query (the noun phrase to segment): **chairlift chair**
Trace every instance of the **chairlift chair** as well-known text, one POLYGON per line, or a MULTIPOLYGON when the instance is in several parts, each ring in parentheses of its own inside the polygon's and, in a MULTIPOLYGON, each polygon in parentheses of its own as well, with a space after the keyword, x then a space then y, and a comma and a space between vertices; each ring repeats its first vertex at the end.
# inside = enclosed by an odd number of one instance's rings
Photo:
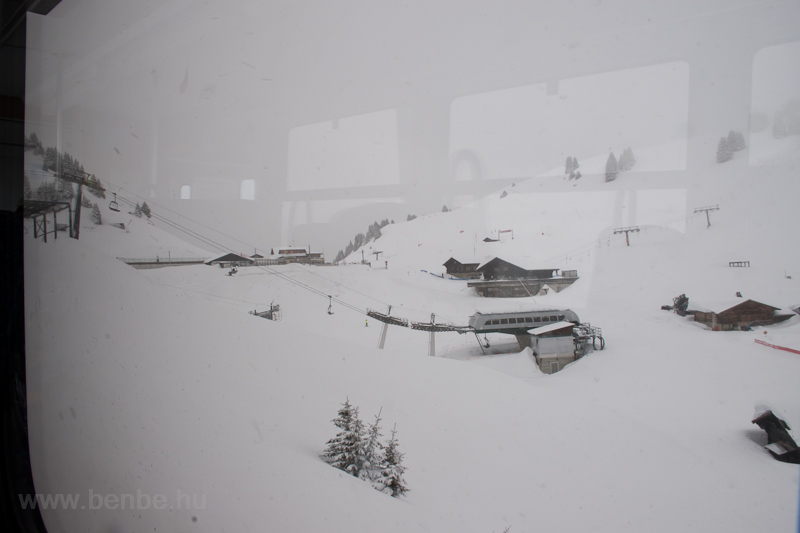
POLYGON ((109 209, 116 212, 120 212, 120 210, 118 204, 116 200, 116 193, 112 193, 114 194, 114 200, 112 200, 109 204, 109 209))
POLYGON ((331 315, 335 313, 332 311, 332 296, 329 295, 329 306, 327 312, 330 316, 331 315))

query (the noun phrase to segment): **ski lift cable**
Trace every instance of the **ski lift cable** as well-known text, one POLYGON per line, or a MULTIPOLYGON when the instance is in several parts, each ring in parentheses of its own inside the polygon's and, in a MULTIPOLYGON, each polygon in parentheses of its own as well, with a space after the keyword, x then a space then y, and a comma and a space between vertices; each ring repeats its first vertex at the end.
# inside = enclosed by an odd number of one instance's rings
MULTIPOLYGON (((221 251, 228 252, 233 252, 232 250, 217 242, 197 232, 158 214, 151 214, 154 218, 167 224, 221 251)), ((263 271, 268 272, 288 282, 327 298, 328 294, 307 284, 294 279, 287 275, 265 266, 256 266, 263 271)), ((338 299, 332 299, 344 307, 366 315, 366 311, 354 305, 338 299)), ((119 195, 118 198, 133 206, 137 204, 129 199, 119 195)))
MULTIPOLYGON (((190 218, 178 212, 168 208, 155 202, 151 199, 150 204, 162 210, 167 211, 201 226, 216 233, 246 246, 250 246, 250 244, 240 240, 217 229, 190 218)), ((146 202, 147 199, 131 191, 126 190, 127 193, 146 202)), ((117 192, 121 192, 124 188, 107 180, 102 180, 108 184, 113 185, 118 188, 117 192)))
POLYGON ((298 263, 297 262, 296 266, 300 268, 304 271, 315 276, 319 277, 336 285, 344 288, 365 297, 382 304, 387 306, 392 305, 380 300, 362 292, 352 288, 339 282, 332 280, 312 271, 298 263))
MULTIPOLYGON (((204 243, 212 246, 220 251, 229 252, 233 252, 229 248, 203 235, 180 224, 155 213, 152 213, 151 216, 199 240, 204 243)), ((262 269, 286 280, 311 290, 311 287, 285 275, 277 271, 259 266, 262 269)), ((346 289, 370 298, 385 305, 390 305, 386 303, 371 297, 346 285, 328 280, 346 289)), ((333 300, 347 307, 365 314, 367 312, 361 310, 357 307, 337 299, 333 300)), ((137 204, 127 198, 119 197, 131 206, 135 206, 137 204)), ((313 292, 325 296, 326 294, 313 288, 313 292)), ((302 269, 306 271, 327 280, 324 276, 302 269)), ((236 240, 250 247, 249 243, 236 240)), ((155 206, 161 207, 154 203, 155 206)), ((192 222, 197 222, 191 219, 192 222)))
MULTIPOLYGON (((223 245, 199 233, 156 213, 151 213, 151 217, 152 217, 186 234, 219 251, 227 252, 232 251, 223 245)), ((129 199, 120 196, 118 198, 132 206, 137 205, 129 199)))
MULTIPOLYGON (((274 269, 265 266, 257 265, 260 270, 270 273, 288 282, 332 301, 343 307, 364 315, 368 315, 366 310, 338 298, 333 298, 326 292, 291 277, 274 269)), ((233 250, 210 238, 181 224, 156 213, 151 213, 152 217, 207 244, 220 251, 227 252, 233 252, 233 250)), ((250 244, 225 234, 158 204, 151 202, 154 206, 170 212, 208 229, 215 231, 220 234, 247 246, 252 248, 250 244)), ((389 306, 386 302, 381 301, 343 284, 330 280, 303 267, 303 270, 351 291, 370 298, 380 303, 389 306)), ((133 206, 139 204, 118 194, 117 198, 133 206)), ((146 201, 143 197, 131 192, 130 194, 146 201)), ((114 185, 118 187, 118 192, 122 192, 122 187, 114 185)), ((238 300, 247 303, 255 303, 242 300, 238 300)), ((439 315, 446 319, 448 319, 445 315, 439 315)))

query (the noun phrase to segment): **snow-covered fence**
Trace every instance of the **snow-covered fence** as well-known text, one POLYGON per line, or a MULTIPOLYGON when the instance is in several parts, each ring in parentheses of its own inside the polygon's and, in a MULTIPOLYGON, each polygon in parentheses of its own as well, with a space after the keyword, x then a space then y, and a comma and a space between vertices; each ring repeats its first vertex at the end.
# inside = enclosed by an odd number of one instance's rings
POLYGON ((800 354, 800 351, 785 347, 775 345, 762 341, 758 339, 755 339, 755 342, 759 344, 764 345, 768 347, 780 350, 786 351, 797 354, 800 354))

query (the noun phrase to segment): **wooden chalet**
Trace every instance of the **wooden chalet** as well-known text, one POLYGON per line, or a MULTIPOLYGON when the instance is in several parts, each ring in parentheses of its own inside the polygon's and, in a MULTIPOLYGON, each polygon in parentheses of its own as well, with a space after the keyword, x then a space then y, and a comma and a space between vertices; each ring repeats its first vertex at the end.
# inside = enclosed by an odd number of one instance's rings
POLYGON ((481 277, 481 273, 476 271, 480 263, 462 263, 452 257, 443 264, 446 268, 447 273, 454 277, 468 279, 475 279, 481 277))
POLYGON ((578 280, 577 271, 568 271, 570 276, 558 275, 559 269, 531 269, 525 268, 496 257, 477 267, 475 271, 483 276, 483 280, 468 282, 468 287, 474 288, 480 296, 489 297, 528 297, 540 294, 543 287, 547 285, 549 290, 559 292, 578 280))
POLYGON ((481 273, 484 280, 531 279, 549 279, 554 277, 557 273, 559 269, 535 269, 531 270, 520 267, 502 259, 497 257, 476 268, 476 271, 481 273))
POLYGON ((251 265, 255 262, 253 260, 242 255, 233 253, 227 253, 222 256, 209 260, 204 264, 211 265, 219 265, 221 268, 233 266, 244 266, 251 265))
POLYGON ((283 249, 279 249, 277 254, 279 262, 285 264, 295 263, 308 264, 324 264, 324 258, 322 253, 312 253, 304 248, 287 248, 283 249))
POLYGON ((747 299, 720 312, 695 310, 690 312, 694 315, 695 321, 706 325, 715 331, 726 331, 748 329, 754 326, 760 326, 778 323, 786 320, 792 316, 791 314, 781 314, 779 308, 753 300, 747 299))

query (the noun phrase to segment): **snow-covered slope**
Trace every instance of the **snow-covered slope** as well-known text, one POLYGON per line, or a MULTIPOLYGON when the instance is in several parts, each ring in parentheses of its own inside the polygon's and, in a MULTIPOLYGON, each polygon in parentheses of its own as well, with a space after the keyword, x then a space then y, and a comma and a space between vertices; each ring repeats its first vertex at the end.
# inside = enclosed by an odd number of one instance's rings
POLYGON ((780 308, 799 303, 800 249, 789 244, 788 224, 799 191, 795 159, 765 169, 761 183, 749 181, 743 156, 723 165, 710 165, 692 187, 636 190, 623 174, 605 189, 590 181, 530 180, 456 210, 389 226, 374 247, 384 253, 372 266, 244 268, 232 278, 216 267, 197 266, 135 271, 113 257, 148 255, 161 230, 144 222, 131 224, 123 242, 120 229, 101 227, 83 231, 81 240, 26 241, 26 300, 30 442, 37 491, 79 495, 86 509, 43 512, 49 531, 98 530, 175 531, 501 531, 509 525, 512 531, 789 531, 797 519, 798 468, 773 460, 763 448, 766 435, 750 422, 754 404, 766 401, 782 408, 791 427, 800 426, 800 356, 755 344, 756 339, 800 349, 800 316, 772 328, 717 334, 659 308, 681 292, 708 308, 738 292, 780 308), (490 334, 490 355, 483 356, 474 336, 437 333, 435 358, 427 357, 428 335, 405 328, 390 328, 384 351, 376 349, 380 325, 351 308, 385 310, 390 304, 393 315, 463 324, 473 312, 551 306, 575 309, 581 319, 603 328, 607 346, 549 377, 538 372, 529 351, 520 352, 513 338, 490 334), (381 409, 385 434, 396 423, 411 493, 395 500, 322 462, 318 457, 336 430, 331 421, 347 397, 368 421, 381 409), (435 277, 450 256, 462 260, 510 257, 544 267, 577 269, 581 279, 564 292, 531 299, 479 299, 462 282, 435 277), (90 495, 138 494, 165 496, 167 509, 90 509, 90 495), (275 323, 249 314, 274 302, 281 305, 284 319, 275 323), (647 219, 628 247, 613 227, 647 219), (705 215, 690 212, 695 203, 721 205, 707 229, 705 215), (650 193, 678 199, 655 212, 650 193), (729 269, 729 260, 751 260, 751 269, 729 269), (506 228, 498 243, 481 241, 506 228), (336 299, 329 315, 327 294, 336 299))

